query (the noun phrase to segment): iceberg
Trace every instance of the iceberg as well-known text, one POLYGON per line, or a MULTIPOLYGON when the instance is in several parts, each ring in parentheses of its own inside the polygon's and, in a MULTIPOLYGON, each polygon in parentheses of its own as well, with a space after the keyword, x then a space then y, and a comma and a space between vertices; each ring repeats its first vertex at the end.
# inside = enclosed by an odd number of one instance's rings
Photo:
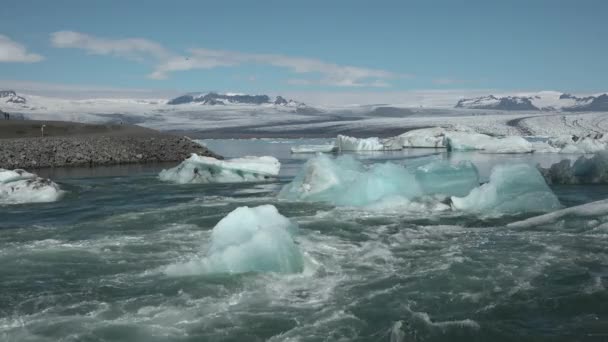
POLYGON ((324 145, 301 145, 295 146, 291 148, 291 153, 330 153, 335 152, 339 149, 333 144, 326 144, 324 145))
POLYGON ((566 135, 554 137, 548 140, 549 145, 559 149, 559 153, 568 154, 590 154, 608 150, 608 134, 603 134, 600 133, 596 134, 591 134, 584 137, 580 137, 573 135, 566 135))
POLYGON ((573 163, 568 159, 563 160, 555 164, 548 168, 539 168, 539 170, 549 184, 608 184, 608 151, 604 151, 594 155, 591 159, 585 156, 581 156, 573 163))
POLYGON ((336 139, 336 147, 338 151, 380 151, 388 149, 384 145, 379 138, 375 137, 365 138, 359 138, 351 137, 343 135, 338 135, 336 139))
POLYGON ((240 207, 234 210, 216 224, 211 233, 211 240, 207 255, 203 258, 168 266, 165 271, 168 275, 184 275, 218 273, 272 272, 283 273, 293 273, 302 272, 304 267, 304 258, 293 238, 293 236, 297 230, 297 225, 279 213, 274 205, 263 205, 256 207, 240 207))
POLYGON ((59 186, 50 180, 39 177, 35 174, 19 169, 12 170, 0 169, 0 204, 42 203, 47 202, 53 202, 59 200, 65 192, 61 190, 59 186))
POLYGON ((162 170, 159 175, 160 180, 181 184, 196 183, 224 183, 264 181, 274 177, 278 176, 281 164, 276 158, 269 156, 258 157, 250 156, 226 160, 220 160, 210 157, 200 156, 196 154, 192 154, 189 158, 185 160, 178 166, 167 170, 162 170))
POLYGON ((450 132, 445 135, 446 140, 445 144, 450 151, 469 151, 478 150, 487 153, 529 153, 534 152, 534 148, 533 144, 521 137, 517 136, 510 136, 499 138, 489 136, 484 134, 465 132, 450 132))
POLYGON ((419 197, 434 194, 447 196, 467 194, 472 189, 479 185, 479 175, 473 164, 466 162, 453 166, 443 162, 434 162, 428 165, 409 168, 389 162, 365 166, 351 156, 343 156, 333 159, 324 155, 319 155, 309 160, 291 183, 285 185, 279 194, 279 198, 291 200, 318 201, 331 203, 338 206, 365 206, 390 198, 404 198, 408 200, 414 200, 419 197))
POLYGON ((543 212, 560 209, 561 205, 559 201, 548 186, 539 171, 527 164, 516 164, 514 165, 497 165, 492 170, 489 182, 474 189, 465 197, 451 197, 452 207, 457 210, 473 212, 481 212, 492 211, 504 213, 529 212, 543 212))

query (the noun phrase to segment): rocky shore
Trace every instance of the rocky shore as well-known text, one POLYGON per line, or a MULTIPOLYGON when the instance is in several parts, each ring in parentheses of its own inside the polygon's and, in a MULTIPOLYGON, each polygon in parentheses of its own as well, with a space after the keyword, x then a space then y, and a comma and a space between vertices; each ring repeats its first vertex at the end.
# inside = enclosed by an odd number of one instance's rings
POLYGON ((32 169, 58 167, 116 165, 121 164, 181 161, 189 157, 193 153, 222 159, 206 148, 185 137, 166 134, 154 131, 136 128, 131 133, 128 127, 110 132, 100 131, 91 133, 54 136, 15 138, 6 138, 0 139, 0 168, 11 169, 19 168, 32 169))

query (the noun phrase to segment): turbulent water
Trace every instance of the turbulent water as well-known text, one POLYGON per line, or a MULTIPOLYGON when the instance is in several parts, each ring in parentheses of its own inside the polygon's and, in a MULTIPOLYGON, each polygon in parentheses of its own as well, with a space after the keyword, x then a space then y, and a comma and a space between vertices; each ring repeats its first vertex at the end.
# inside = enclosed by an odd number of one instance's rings
MULTIPOLYGON (((608 341, 608 225, 596 222, 606 218, 566 219, 558 224, 524 229, 507 228, 505 224, 529 217, 533 214, 503 215, 468 215, 451 212, 437 214, 338 208, 325 204, 276 200, 279 189, 291 180, 309 156, 288 154, 290 146, 324 141, 256 141, 218 140, 204 142, 215 151, 231 158, 251 154, 276 156, 283 163, 280 179, 268 183, 175 185, 158 181, 159 167, 99 169, 92 171, 55 171, 49 174, 68 194, 58 203, 0 206, 0 341, 514 341, 608 341), (213 227, 236 207, 272 204, 299 227, 294 239, 305 260, 302 273, 286 274, 253 272, 234 275, 215 273, 179 272, 179 266, 207 254, 213 227)), ((563 157, 559 155, 484 155, 473 153, 447 154, 430 150, 413 150, 402 152, 362 154, 357 157, 368 163, 390 160, 406 164, 428 158, 474 161, 486 181, 492 165, 519 161, 547 166, 563 157)), ((564 207, 608 198, 607 186, 552 186, 564 207)))

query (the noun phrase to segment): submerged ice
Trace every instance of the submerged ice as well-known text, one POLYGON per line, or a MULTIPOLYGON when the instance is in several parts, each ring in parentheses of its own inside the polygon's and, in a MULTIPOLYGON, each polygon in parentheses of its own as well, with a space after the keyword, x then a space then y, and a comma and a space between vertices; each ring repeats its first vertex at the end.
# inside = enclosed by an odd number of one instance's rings
POLYGON ((350 156, 342 156, 334 159, 324 155, 319 155, 309 160, 291 183, 287 184, 280 192, 279 197, 284 199, 327 202, 341 206, 365 206, 381 201, 385 202, 390 198, 392 203, 397 198, 411 200, 422 196, 437 195, 449 196, 454 195, 462 196, 467 194, 479 184, 479 175, 474 165, 469 162, 464 162, 457 165, 451 165, 447 162, 437 161, 422 166, 408 168, 402 165, 389 162, 365 166, 359 161, 350 156))
POLYGON ((226 160, 220 160, 210 157, 200 156, 196 154, 192 154, 192 156, 185 160, 179 165, 173 168, 161 171, 158 177, 163 181, 167 181, 180 184, 195 183, 223 183, 244 182, 263 181, 278 176, 281 164, 275 157, 268 156, 258 157, 250 156, 226 160))
POLYGON ((217 273, 272 272, 283 273, 291 273, 302 272, 304 265, 303 256, 295 242, 293 235, 298 227, 288 219, 279 213, 274 205, 263 205, 256 207, 240 207, 231 212, 216 224, 212 231, 210 245, 206 257, 184 263, 171 265, 165 270, 168 275, 179 275, 217 273))
POLYGON ((50 180, 39 177, 35 174, 18 169, 12 170, 0 169, 0 204, 38 203, 47 202, 54 202, 61 198, 64 192, 60 189, 58 185, 50 180))
POLYGON ((489 182, 474 189, 465 197, 451 197, 452 205, 454 209, 473 212, 485 212, 489 211, 506 213, 525 212, 546 212, 561 208, 560 202, 547 185, 544 179, 537 169, 525 164, 516 164, 514 165, 497 165, 492 170, 489 182))

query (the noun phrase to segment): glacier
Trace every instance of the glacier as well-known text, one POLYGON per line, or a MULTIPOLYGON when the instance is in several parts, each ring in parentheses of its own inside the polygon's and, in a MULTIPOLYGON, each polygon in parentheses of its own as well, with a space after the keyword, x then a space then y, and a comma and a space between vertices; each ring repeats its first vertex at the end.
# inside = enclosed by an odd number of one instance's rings
POLYGON ((304 268, 304 257, 294 241, 294 236, 297 231, 297 225, 279 213, 274 205, 263 205, 256 207, 238 207, 218 222, 212 230, 209 248, 205 257, 196 259, 183 263, 172 264, 165 269, 166 274, 176 276, 199 274, 261 272, 294 273, 302 272, 304 268))
POLYGON ((65 193, 57 184, 48 179, 39 177, 35 174, 20 169, 10 170, 0 168, 0 204, 44 203, 45 202, 53 202, 59 200, 65 193))
POLYGON ((291 183, 285 185, 278 195, 280 199, 328 202, 338 206, 366 206, 392 198, 412 200, 423 196, 434 195, 442 195, 447 196, 467 194, 471 190, 479 185, 479 175, 474 165, 469 162, 464 162, 457 165, 451 165, 447 162, 437 161, 422 166, 408 167, 390 162, 374 164, 367 166, 350 156, 341 156, 334 159, 324 155, 319 155, 307 161, 291 183))
POLYGON ((539 168, 539 170, 549 184, 608 184, 608 151, 602 151, 589 158, 585 156, 580 156, 573 164, 568 158, 552 165, 548 168, 539 168))
POLYGON ((487 212, 513 213, 522 212, 545 212, 560 209, 561 205, 559 201, 548 186, 539 171, 533 167, 526 164, 515 164, 513 165, 498 165, 493 168, 488 182, 474 189, 466 197, 459 197, 453 196, 451 199, 452 207, 457 210, 480 213, 487 212))
POLYGON ((253 156, 249 156, 227 160, 220 160, 210 157, 200 156, 196 154, 192 155, 174 168, 163 170, 159 173, 159 179, 163 181, 172 182, 180 184, 197 183, 223 183, 246 182, 264 181, 274 177, 278 176, 281 165, 276 157, 268 156, 257 157, 253 156))

